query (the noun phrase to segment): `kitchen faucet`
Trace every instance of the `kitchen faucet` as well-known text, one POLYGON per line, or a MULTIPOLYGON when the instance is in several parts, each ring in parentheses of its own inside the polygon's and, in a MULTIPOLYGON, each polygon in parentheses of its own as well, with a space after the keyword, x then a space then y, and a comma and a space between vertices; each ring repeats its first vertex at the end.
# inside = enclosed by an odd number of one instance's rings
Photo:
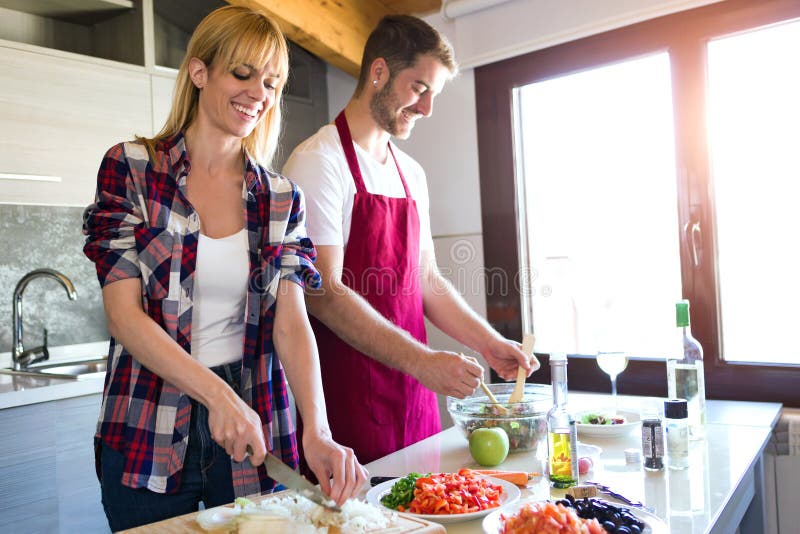
POLYGON ((44 328, 43 345, 35 348, 25 350, 23 346, 23 329, 22 296, 27 284, 36 278, 43 277, 55 278, 64 288, 70 300, 76 300, 77 296, 74 285, 65 275, 52 269, 43 268, 30 271, 21 278, 14 289, 12 306, 13 312, 13 329, 12 358, 14 370, 21 370, 34 363, 49 359, 47 344, 47 330, 44 328))

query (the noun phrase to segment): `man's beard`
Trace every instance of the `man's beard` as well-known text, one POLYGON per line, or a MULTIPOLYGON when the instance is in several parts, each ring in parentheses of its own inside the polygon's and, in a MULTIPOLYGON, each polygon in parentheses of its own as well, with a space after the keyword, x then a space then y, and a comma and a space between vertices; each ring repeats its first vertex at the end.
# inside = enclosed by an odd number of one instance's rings
POLYGON ((397 112, 393 111, 397 108, 392 92, 394 80, 390 79, 387 83, 370 101, 370 109, 373 120, 384 130, 394 137, 407 138, 411 130, 402 132, 398 126, 397 112))

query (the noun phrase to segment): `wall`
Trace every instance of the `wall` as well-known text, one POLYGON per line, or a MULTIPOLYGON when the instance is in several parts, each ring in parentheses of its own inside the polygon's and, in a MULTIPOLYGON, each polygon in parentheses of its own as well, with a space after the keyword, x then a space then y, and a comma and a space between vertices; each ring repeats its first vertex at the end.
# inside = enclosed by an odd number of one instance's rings
POLYGON ((30 282, 23 295, 24 340, 26 348, 42 345, 42 328, 48 328, 48 346, 59 346, 103 340, 108 338, 99 287, 93 265, 82 253, 84 238, 81 232, 83 208, 77 207, 7 205, 0 204, 0 286, 3 296, 0 300, 0 316, 3 326, 0 330, 0 352, 10 351, 12 344, 12 294, 17 283, 24 274, 36 268, 53 268, 63 273, 74 283, 78 297, 76 301, 69 301, 65 291, 58 282, 49 278, 39 278, 30 282))
POLYGON ((437 14, 428 18, 429 22, 448 35, 455 47, 460 64, 466 68, 472 68, 547 47, 683 10, 720 1, 716 0, 511 0, 449 21, 437 14))

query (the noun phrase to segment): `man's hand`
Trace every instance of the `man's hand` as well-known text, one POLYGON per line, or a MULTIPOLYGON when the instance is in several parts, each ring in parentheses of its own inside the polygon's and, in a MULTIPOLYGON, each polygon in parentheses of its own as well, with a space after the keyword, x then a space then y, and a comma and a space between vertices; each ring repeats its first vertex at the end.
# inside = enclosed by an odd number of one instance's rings
POLYGON ((358 461, 352 449, 338 444, 326 433, 320 433, 304 432, 303 439, 304 454, 309 466, 318 479, 321 490, 340 506, 349 498, 357 495, 368 479, 368 472, 358 461))
POLYGON ((534 357, 530 359, 522 351, 519 343, 500 337, 496 337, 491 339, 487 345, 481 353, 488 363, 497 373, 501 377, 506 380, 512 380, 516 378, 519 366, 525 368, 528 376, 538 368, 538 361, 534 357))
POLYGON ((464 398, 472 394, 480 384, 484 371, 482 367, 475 358, 457 353, 445 351, 432 351, 431 353, 418 359, 415 363, 413 376, 429 389, 437 393, 458 398, 464 398))

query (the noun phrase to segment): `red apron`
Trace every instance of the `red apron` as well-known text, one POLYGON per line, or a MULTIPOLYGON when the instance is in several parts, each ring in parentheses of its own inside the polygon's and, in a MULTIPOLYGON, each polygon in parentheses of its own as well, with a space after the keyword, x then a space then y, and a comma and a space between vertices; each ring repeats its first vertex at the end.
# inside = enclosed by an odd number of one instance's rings
MULTIPOLYGON (((320 322, 312 318, 312 324, 319 349, 322 379, 329 422, 334 441, 354 449, 360 464, 370 462, 441 431, 437 396, 409 375, 390 368, 355 350, 320 322)), ((396 164, 405 192, 405 198, 396 198, 368 193, 365 187, 345 115, 341 111, 335 122, 356 188, 352 211, 350 232, 343 259, 343 283, 367 300, 371 306, 386 318, 424 344, 426 340, 419 266, 419 216, 402 172, 390 146, 389 151, 396 164)))

